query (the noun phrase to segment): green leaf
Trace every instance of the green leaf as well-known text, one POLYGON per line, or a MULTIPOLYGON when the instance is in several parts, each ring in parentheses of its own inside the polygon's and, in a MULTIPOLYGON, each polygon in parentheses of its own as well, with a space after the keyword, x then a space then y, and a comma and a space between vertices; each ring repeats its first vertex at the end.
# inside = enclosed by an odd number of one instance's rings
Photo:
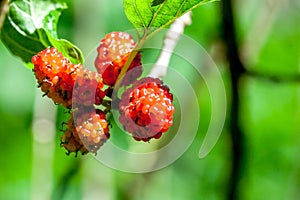
POLYGON ((13 0, 9 6, 9 11, 6 18, 0 35, 2 41, 11 52, 13 54, 21 58, 28 66, 32 67, 30 63, 32 56, 36 54, 40 51, 50 46, 53 46, 62 51, 65 56, 70 58, 75 64, 83 61, 82 55, 79 49, 69 42, 65 40, 57 39, 57 24, 62 10, 67 8, 66 4, 50 0, 13 0))
POLYGON ((59 39, 51 37, 51 35, 44 30, 48 36, 48 38, 50 42, 52 45, 53 46, 58 49, 58 51, 62 53, 64 56, 69 58, 72 63, 76 64, 80 63, 84 63, 84 58, 81 51, 78 47, 74 45, 70 42, 64 39, 59 39))
POLYGON ((212 2, 216 0, 124 0, 124 7, 125 13, 130 22, 137 28, 143 28, 144 32, 149 31, 151 27, 159 28, 163 28, 170 24, 177 18, 189 11, 201 5, 212 2))

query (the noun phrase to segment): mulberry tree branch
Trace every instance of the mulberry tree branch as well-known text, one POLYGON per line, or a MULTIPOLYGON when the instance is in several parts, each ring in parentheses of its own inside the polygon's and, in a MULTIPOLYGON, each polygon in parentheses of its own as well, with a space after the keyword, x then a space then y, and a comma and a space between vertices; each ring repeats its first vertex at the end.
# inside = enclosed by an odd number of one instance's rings
POLYGON ((0 3, 0 29, 1 31, 5 18, 7 13, 9 9, 9 6, 10 0, 1 0, 0 3))
POLYGON ((174 49, 184 31, 184 28, 192 23, 191 15, 192 15, 191 11, 182 16, 175 20, 168 31, 165 37, 164 44, 160 55, 157 61, 151 70, 148 76, 155 78, 161 78, 165 76, 167 72, 167 69, 174 49))
POLYGON ((231 105, 230 128, 230 137, 232 145, 231 149, 232 159, 232 163, 229 181, 228 186, 228 193, 227 199, 232 200, 239 199, 238 189, 239 183, 241 179, 242 173, 242 167, 245 161, 244 158, 244 135, 240 126, 239 122, 240 102, 239 85, 241 76, 245 73, 245 69, 241 61, 239 56, 238 45, 236 39, 236 28, 234 23, 233 6, 233 0, 223 0, 222 10, 223 39, 226 45, 226 51, 230 74, 231 78, 232 96, 231 105))

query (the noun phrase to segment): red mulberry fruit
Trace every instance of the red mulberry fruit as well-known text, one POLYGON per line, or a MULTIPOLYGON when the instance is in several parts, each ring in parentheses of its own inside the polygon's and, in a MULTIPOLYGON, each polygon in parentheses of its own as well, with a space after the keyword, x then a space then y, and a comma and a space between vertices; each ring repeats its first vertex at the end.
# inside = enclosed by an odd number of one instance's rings
MULTIPOLYGON (((113 32, 108 34, 107 34, 105 38, 100 41, 100 45, 97 49, 98 55, 95 61, 95 66, 98 72, 102 75, 103 81, 105 84, 113 86, 115 83, 122 69, 134 48, 135 48, 136 44, 131 35, 125 32, 113 32)), ((142 74, 141 61, 141 55, 139 52, 135 57, 130 66, 128 70, 135 68, 134 73, 131 73, 130 77, 125 78, 127 82, 123 81, 123 85, 128 85, 138 78, 142 74)))
POLYGON ((148 77, 134 82, 133 87, 124 92, 119 105, 120 115, 119 121, 123 125, 125 130, 133 135, 134 139, 138 140, 148 141, 152 138, 160 138, 163 132, 166 132, 173 123, 172 118, 173 120, 174 107, 172 103, 173 99, 173 96, 170 92, 168 87, 164 85, 161 80, 148 77))
POLYGON ((83 106, 88 107, 90 107, 94 105, 99 105, 103 102, 102 101, 106 94, 106 91, 103 89, 104 85, 102 81, 101 75, 96 72, 93 72, 87 69, 79 69, 77 73, 77 77, 74 88, 73 95, 73 108, 78 108, 83 106))
POLYGON ((50 98, 56 103, 68 108, 72 108, 72 96, 73 88, 76 76, 76 71, 83 68, 83 66, 79 64, 75 65, 70 62, 69 59, 64 57, 62 53, 58 52, 56 48, 47 48, 36 55, 32 57, 32 63, 35 65, 33 70, 38 83, 42 91, 50 98))
POLYGON ((75 111, 68 121, 67 125, 67 129, 62 137, 62 141, 61 145, 66 149, 67 149, 69 153, 74 152, 77 154, 78 151, 84 154, 90 152, 96 154, 98 150, 107 140, 110 136, 109 133, 108 124, 105 118, 105 114, 100 110, 96 110, 96 112, 81 112, 75 111))
POLYGON ((78 64, 75 65, 70 62, 68 58, 66 58, 59 52, 54 48, 48 48, 36 54, 38 55, 33 56, 32 61, 34 65, 34 70, 35 76, 40 87, 43 92, 56 103, 62 105, 67 108, 71 108, 73 101, 72 97, 74 96, 76 105, 73 105, 73 107, 86 106, 93 106, 93 104, 100 105, 106 93, 102 90, 104 85, 102 81, 101 75, 97 73, 84 68, 82 65, 78 64))

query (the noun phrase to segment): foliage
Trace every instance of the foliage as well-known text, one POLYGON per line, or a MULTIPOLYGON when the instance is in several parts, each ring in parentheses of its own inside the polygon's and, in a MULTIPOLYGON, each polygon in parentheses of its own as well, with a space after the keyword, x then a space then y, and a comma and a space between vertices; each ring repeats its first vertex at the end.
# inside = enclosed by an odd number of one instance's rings
MULTIPOLYGON (((2 85, 0 99, 0 155, 4 158, 0 166, 0 199, 32 199, 31 193, 35 191, 41 192, 42 198, 46 198, 48 190, 43 190, 44 186, 49 190, 53 189, 54 197, 60 196, 56 199, 98 199, 104 197, 114 199, 225 199, 228 175, 231 159, 230 155, 231 142, 228 137, 228 129, 226 128, 214 150, 209 156, 202 160, 196 158, 201 140, 210 119, 210 95, 205 89, 205 84, 186 64, 174 59, 171 64, 178 71, 184 74, 189 78, 195 80, 190 82, 198 93, 201 110, 201 129, 194 142, 184 155, 171 166, 156 172, 143 175, 135 174, 121 173, 100 164, 95 159, 88 157, 82 158, 82 167, 73 179, 61 181, 65 175, 73 171, 71 166, 75 166, 79 159, 65 156, 58 144, 60 139, 59 131, 53 142, 43 143, 33 140, 31 120, 33 116, 33 105, 35 101, 36 84, 30 71, 21 67, 22 63, 10 55, 3 43, 12 51, 1 36, 0 49, 1 76, 0 85, 2 85), (45 182, 39 185, 32 185, 32 177, 37 171, 42 173, 37 174, 40 180, 45 182), (33 149, 33 145, 38 146, 36 159, 33 149), (33 161, 40 162, 40 171, 36 167, 33 161), (64 195, 60 195, 60 191, 66 191, 64 195), (50 150, 45 147, 50 145, 50 150), (58 185, 51 188, 53 184, 58 185), (48 171, 49 166, 52 171, 48 171)), ((239 189, 240 199, 265 199, 267 194, 270 199, 298 199, 300 178, 299 171, 299 122, 300 118, 299 95, 299 79, 293 79, 298 76, 300 47, 299 38, 299 1, 293 1, 283 7, 279 0, 273 2, 280 5, 272 12, 269 4, 258 0, 252 1, 235 1, 235 12, 236 24, 240 27, 237 31, 240 49, 243 49, 245 37, 251 38, 250 46, 262 46, 261 51, 249 52, 257 54, 257 59, 254 65, 247 63, 247 68, 269 74, 284 76, 289 75, 286 82, 281 82, 277 79, 269 79, 264 76, 258 78, 254 76, 245 76, 240 85, 242 107, 241 112, 241 125, 246 137, 246 162, 242 168, 243 174, 239 189), (268 35, 261 29, 256 29, 256 23, 268 28, 268 35), (263 41, 261 45, 256 45, 259 39, 263 41), (257 36, 252 38, 251 33, 257 36)), ((226 80, 230 79, 227 70, 227 63, 223 57, 223 47, 218 38, 222 30, 220 23, 221 16, 219 4, 214 4, 193 10, 193 24, 185 30, 186 34, 192 37, 212 53, 226 80)), ((74 15, 75 10, 81 18, 93 14, 99 18, 96 26, 91 27, 90 31, 102 35, 106 34, 98 31, 124 30, 132 25, 126 22, 118 23, 108 23, 112 20, 116 22, 126 18, 119 5, 119 1, 99 0, 99 11, 92 13, 86 9, 81 7, 74 9, 74 5, 81 1, 68 0, 69 11, 74 15), (113 12, 101 12, 108 9, 113 12)), ((91 41, 86 38, 90 35, 70 31, 68 37, 76 37, 76 42, 92 45, 91 41)), ((153 0, 151 6, 159 6, 165 0, 153 0)), ((76 27, 80 27, 84 24, 90 25, 90 21, 77 22, 76 27)), ((152 59, 158 56, 154 53, 144 56, 152 59)), ((30 40, 16 31, 12 29, 20 37, 30 40)), ((60 119, 66 111, 62 110, 58 115, 60 119)), ((247 56, 248 51, 240 51, 242 55, 247 56)), ((59 23, 64 27, 72 25, 65 23, 59 23)), ((185 47, 185 51, 191 51, 190 47, 185 47)), ((58 128, 61 124, 61 118, 57 123, 58 128)), ((227 96, 230 100, 230 89, 227 96)), ((190 118, 190 123, 195 122, 190 118)))
POLYGON ((152 32, 150 28, 159 28, 152 31, 156 31, 167 26, 172 23, 175 19, 179 17, 185 13, 201 5, 215 1, 213 0, 154 0, 124 0, 124 7, 125 13, 130 22, 134 25, 134 27, 139 29, 142 28, 142 30, 140 30, 140 34, 146 36, 152 32))
MULTIPOLYGON (((11 52, 13 55, 20 57, 26 65, 32 68, 31 57, 40 51, 50 46, 56 47, 60 51, 74 63, 83 63, 84 59, 80 50, 70 42, 64 39, 58 39, 57 28, 58 21, 62 11, 67 8, 65 3, 49 0, 42 1, 36 0, 31 0, 27 1, 23 0, 13 0, 9 6, 9 11, 6 17, 1 33, 1 40, 11 52)), ((151 33, 150 28, 164 28, 177 18, 196 7, 212 1, 214 0, 183 0, 178 0, 174 1, 166 0, 155 0, 151 2, 142 0, 124 0, 124 11, 130 22, 138 29, 143 28, 141 33, 145 37, 151 33)), ((124 72, 128 69, 125 67, 124 72)))
POLYGON ((57 28, 57 24, 62 11, 67 8, 66 4, 49 0, 44 1, 34 0, 25 1, 21 0, 13 0, 9 6, 9 11, 4 22, 1 32, 1 40, 14 55, 20 57, 27 66, 32 67, 31 61, 31 57, 40 51, 50 46, 54 46, 59 50, 74 63, 83 63, 83 57, 79 49, 71 43, 65 40, 58 39, 57 28))

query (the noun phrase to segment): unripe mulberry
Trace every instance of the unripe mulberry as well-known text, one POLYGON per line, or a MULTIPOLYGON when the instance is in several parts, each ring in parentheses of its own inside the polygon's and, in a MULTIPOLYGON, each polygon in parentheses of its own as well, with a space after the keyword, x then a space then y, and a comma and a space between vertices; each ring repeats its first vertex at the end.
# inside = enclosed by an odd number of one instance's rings
MULTIPOLYGON (((98 72, 102 75, 103 81, 106 84, 112 86, 114 85, 122 69, 130 55, 135 48, 136 44, 131 35, 125 32, 113 32, 108 34, 107 34, 105 38, 100 41, 100 45, 97 49, 98 54, 95 62, 95 66, 98 72)), ((126 78, 126 82, 123 82, 123 85, 127 85, 131 83, 135 80, 140 76, 142 72, 141 63, 141 54, 137 53, 130 66, 128 70, 135 69, 130 75, 131 76, 126 78)))
POLYGON ((70 153, 75 151, 76 155, 78 151, 84 154, 90 152, 96 154, 98 150, 107 140, 110 137, 109 132, 108 124, 105 118, 105 114, 100 110, 96 110, 96 112, 74 112, 71 116, 67 124, 67 129, 62 137, 62 141, 61 145, 70 153))
POLYGON ((172 124, 173 120, 174 107, 172 103, 173 99, 173 96, 170 92, 168 87, 164 85, 161 80, 148 77, 137 81, 133 85, 133 87, 124 92, 122 96, 121 101, 119 105, 120 115, 119 121, 123 125, 125 130, 133 135, 134 139, 138 140, 149 141, 152 137, 157 139, 161 137, 162 133, 167 131, 172 124))

